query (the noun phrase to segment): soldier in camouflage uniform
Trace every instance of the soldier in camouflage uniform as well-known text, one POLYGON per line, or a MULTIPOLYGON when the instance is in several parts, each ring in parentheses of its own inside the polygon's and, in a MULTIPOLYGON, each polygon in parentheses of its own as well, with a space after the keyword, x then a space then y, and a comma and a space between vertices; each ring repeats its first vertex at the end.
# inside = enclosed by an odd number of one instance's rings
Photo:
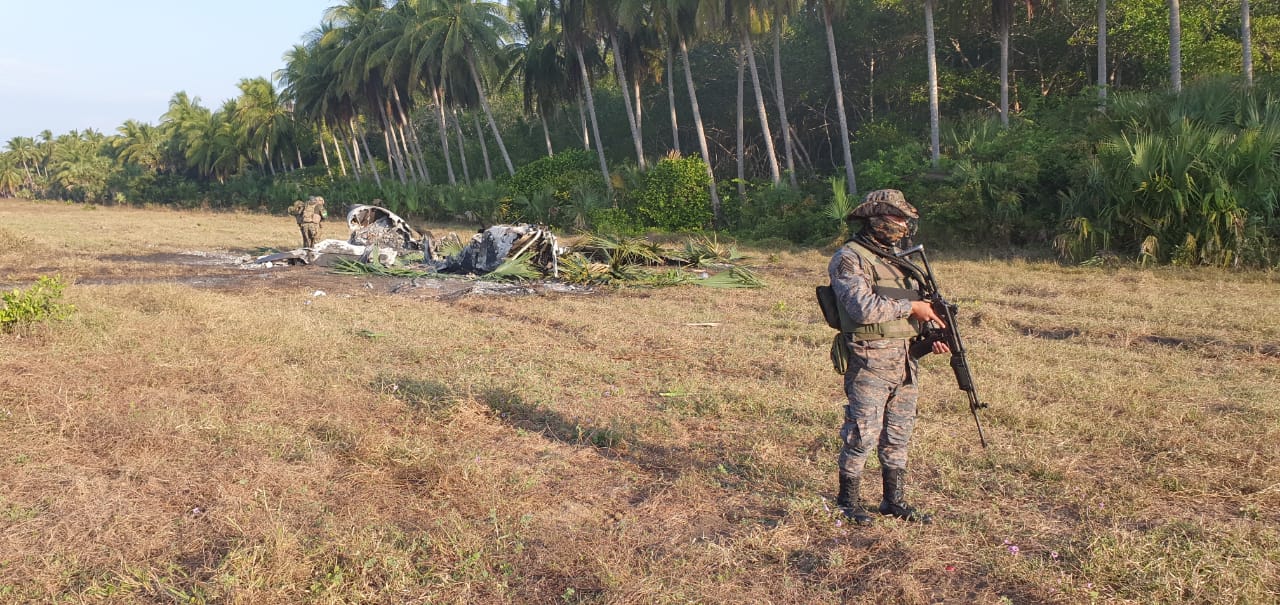
MULTIPOLYGON (((918 213, 898 190, 871 191, 846 217, 852 229, 862 223, 855 236, 836 252, 827 267, 838 305, 843 342, 848 348, 848 369, 844 376, 844 387, 848 400, 841 435, 843 446, 839 455, 839 490, 837 502, 843 513, 860 526, 873 522, 858 500, 861 477, 872 447, 876 449, 882 470, 883 496, 878 512, 911 521, 930 522, 930 517, 908 505, 903 499, 908 447, 917 413, 918 365, 908 352, 909 339, 917 334, 921 323, 931 321, 943 324, 927 302, 907 299, 909 288, 900 271, 874 253, 873 247, 887 254, 898 251, 897 245, 911 233, 918 213)), ((934 343, 933 352, 942 353, 949 351, 944 343, 934 343)))
POLYGON ((289 213, 295 216, 301 232, 303 243, 303 248, 309 248, 313 247, 320 233, 322 223, 327 216, 324 198, 319 196, 312 196, 305 202, 298 200, 289 208, 289 213))

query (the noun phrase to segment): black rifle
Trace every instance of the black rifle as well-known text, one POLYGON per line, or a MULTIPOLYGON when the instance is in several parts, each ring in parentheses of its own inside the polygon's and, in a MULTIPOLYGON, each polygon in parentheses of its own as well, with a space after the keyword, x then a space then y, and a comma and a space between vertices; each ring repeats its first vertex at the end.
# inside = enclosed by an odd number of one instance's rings
POLYGON ((981 445, 985 448, 987 444, 979 414, 979 410, 989 405, 979 400, 967 360, 966 350, 958 330, 956 319, 957 305, 946 300, 941 293, 922 245, 916 245, 888 256, 873 246, 869 248, 904 271, 916 285, 922 299, 930 303, 934 312, 945 322, 945 328, 928 321, 922 326, 921 335, 914 340, 910 348, 910 354, 917 358, 931 352, 933 343, 939 341, 945 342, 951 352, 950 364, 960 390, 966 392, 970 410, 974 418, 981 445), (923 268, 910 259, 914 256, 918 257, 923 268))

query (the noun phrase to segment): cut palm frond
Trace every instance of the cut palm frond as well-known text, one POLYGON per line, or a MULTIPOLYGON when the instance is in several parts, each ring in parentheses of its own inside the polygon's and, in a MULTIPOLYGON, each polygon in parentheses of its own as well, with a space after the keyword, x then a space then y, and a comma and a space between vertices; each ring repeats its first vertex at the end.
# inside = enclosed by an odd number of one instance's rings
POLYGON ((640 281, 641 284, 652 287, 666 287, 682 285, 695 282, 697 281, 694 276, 680 269, 671 269, 669 270, 649 274, 640 281))
POLYGON ((561 257, 559 261, 560 278, 567 283, 578 284, 605 284, 611 282, 613 278, 610 268, 607 264, 595 262, 581 253, 573 253, 561 257))
POLYGON ((437 244, 436 253, 440 258, 445 258, 459 254, 464 249, 464 244, 456 233, 451 232, 442 238, 437 244))
POLYGON ((608 263, 613 267, 630 264, 658 265, 665 263, 665 255, 663 250, 658 246, 641 237, 610 236, 597 234, 588 237, 586 243, 578 248, 588 256, 597 260, 608 263))
POLYGON ((523 254, 518 256, 509 258, 492 271, 482 276, 481 280, 492 281, 527 281, 542 278, 542 273, 533 266, 531 254, 523 254))
POLYGON ((350 275, 382 276, 387 277, 410 278, 422 277, 430 275, 437 275, 433 272, 416 270, 400 267, 390 267, 377 263, 365 263, 343 259, 336 261, 331 270, 334 273, 350 275))
POLYGON ((692 266, 702 266, 710 264, 727 264, 740 259, 741 256, 733 245, 720 243, 715 235, 708 237, 704 235, 687 240, 680 255, 685 263, 692 266))
POLYGON ((698 285, 717 288, 762 288, 766 286, 751 270, 741 267, 735 267, 704 279, 690 282, 698 285))

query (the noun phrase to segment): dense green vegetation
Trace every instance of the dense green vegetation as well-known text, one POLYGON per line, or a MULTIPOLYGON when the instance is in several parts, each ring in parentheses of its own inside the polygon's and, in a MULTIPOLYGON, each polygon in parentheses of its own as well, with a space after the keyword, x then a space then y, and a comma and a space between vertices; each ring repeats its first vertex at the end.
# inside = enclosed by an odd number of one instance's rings
POLYGON ((380 203, 411 218, 528 221, 608 231, 724 229, 742 238, 829 242, 841 227, 829 215, 835 176, 849 198, 878 187, 898 187, 925 212, 929 238, 961 244, 1049 247, 1077 262, 1114 255, 1158 263, 1276 266, 1280 241, 1280 85, 1273 59, 1280 50, 1280 6, 1198 3, 1173 13, 1177 0, 1112 0, 1099 20, 1098 4, 895 0, 736 1, 518 0, 504 4, 470 0, 350 0, 327 11, 272 78, 242 79, 240 96, 213 108, 179 91, 157 125, 130 120, 109 135, 91 130, 13 138, 0 156, 0 195, 117 203, 244 208, 278 212, 300 197, 317 193, 340 203, 380 203), (936 79, 928 70, 931 48, 937 61, 936 79), (1171 13, 1182 33, 1171 35, 1171 13))

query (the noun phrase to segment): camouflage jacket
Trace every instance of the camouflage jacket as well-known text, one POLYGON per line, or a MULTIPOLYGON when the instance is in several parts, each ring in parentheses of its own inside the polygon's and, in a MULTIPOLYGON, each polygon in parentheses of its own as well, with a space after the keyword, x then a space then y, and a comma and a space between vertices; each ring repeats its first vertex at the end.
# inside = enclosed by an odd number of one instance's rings
MULTIPOLYGON (((860 246, 855 241, 838 249, 829 263, 828 272, 837 301, 841 308, 855 324, 878 324, 906 318, 911 314, 910 300, 890 298, 875 293, 877 268, 850 246, 860 246)), ((881 265, 880 271, 885 271, 888 265, 881 265)))

